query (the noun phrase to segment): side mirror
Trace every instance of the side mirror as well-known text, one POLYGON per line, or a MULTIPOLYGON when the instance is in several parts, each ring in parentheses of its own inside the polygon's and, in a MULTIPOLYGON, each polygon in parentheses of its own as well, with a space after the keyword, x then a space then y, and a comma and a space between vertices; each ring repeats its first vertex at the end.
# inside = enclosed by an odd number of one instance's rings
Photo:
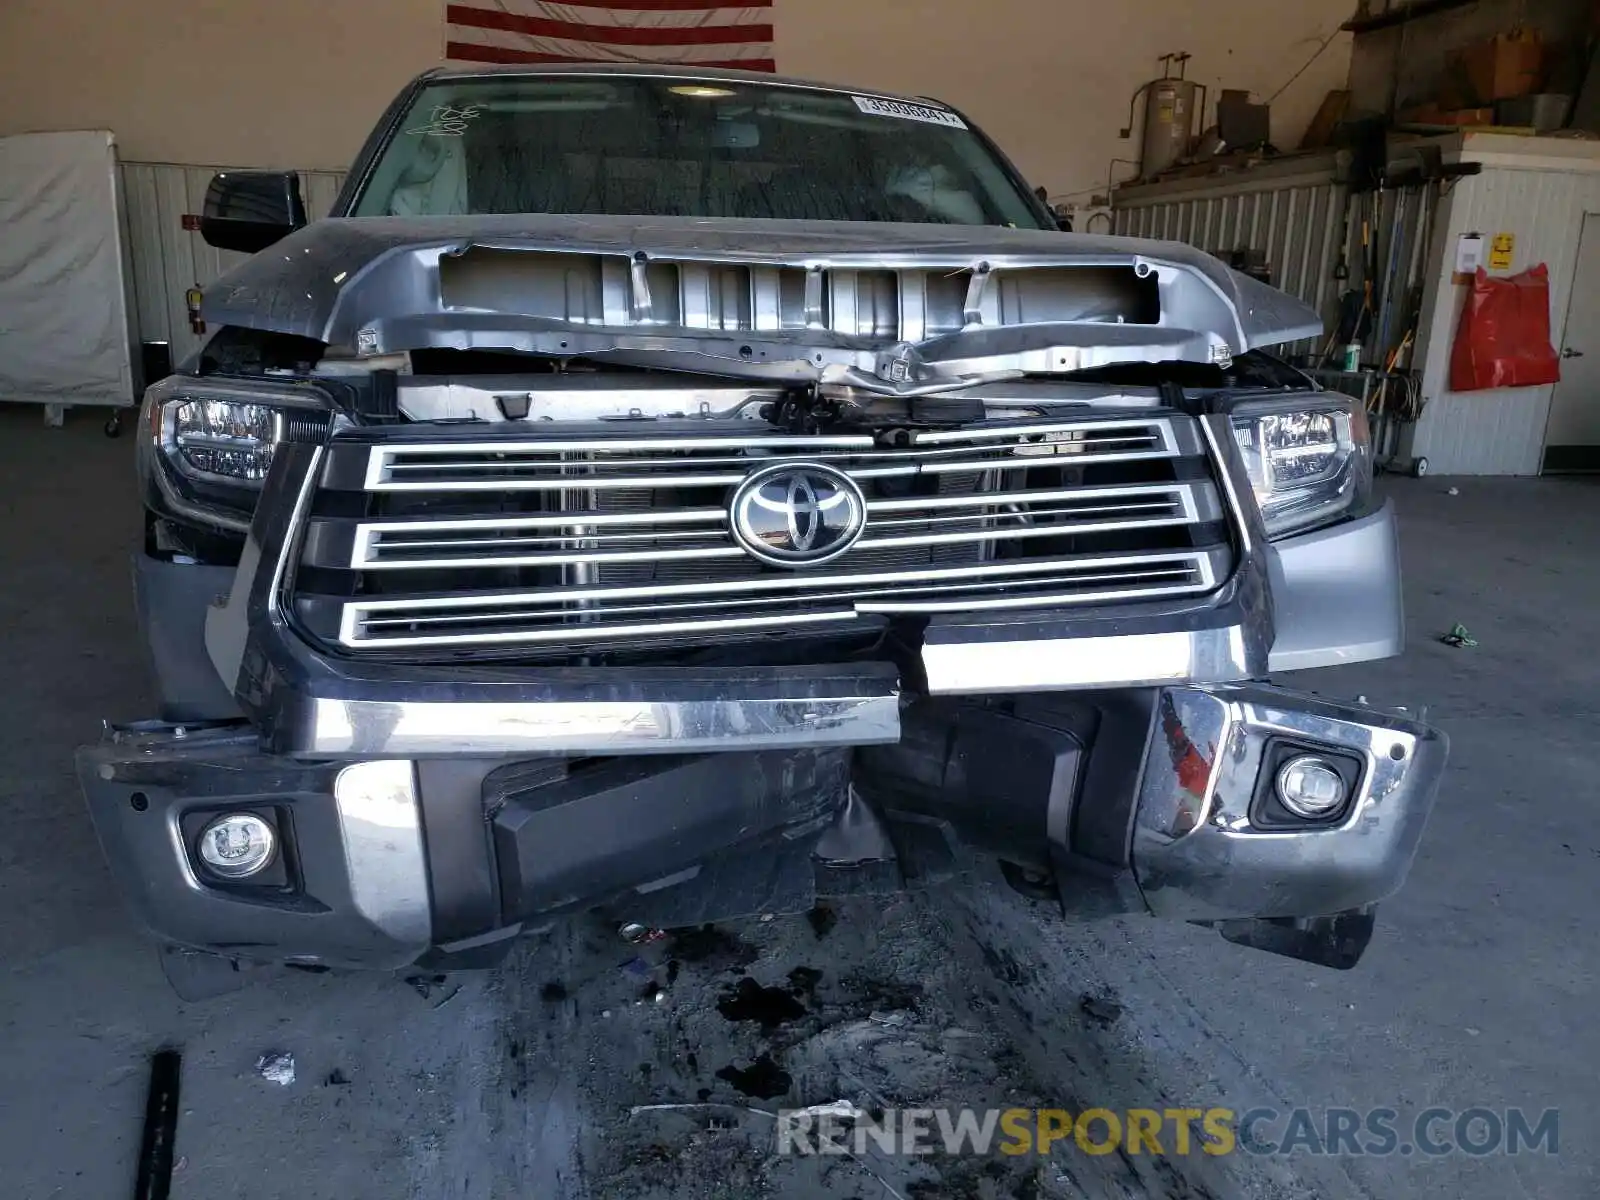
POLYGON ((265 248, 307 223, 305 208, 300 192, 298 176, 294 173, 237 171, 217 173, 209 185, 200 222, 200 232, 207 243, 218 248, 253 253, 265 248))

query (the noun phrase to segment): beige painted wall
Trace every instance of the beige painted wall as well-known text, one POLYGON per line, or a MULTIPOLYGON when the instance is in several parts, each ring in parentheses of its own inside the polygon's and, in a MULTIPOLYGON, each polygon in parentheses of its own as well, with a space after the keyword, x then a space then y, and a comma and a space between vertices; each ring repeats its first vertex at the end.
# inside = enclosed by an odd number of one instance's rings
MULTIPOLYGON (((110 126, 126 159, 228 165, 340 168, 347 163, 382 107, 407 78, 435 63, 441 47, 443 0, 0 0, 0 132, 110 126)), ((1158 72, 1157 57, 1166 51, 1190 50, 1192 78, 1270 93, 1284 83, 1349 12, 1352 0, 892 0, 776 0, 777 58, 786 73, 938 96, 967 110, 1010 152, 1030 178, 1059 196, 1102 183, 1112 156, 1132 157, 1136 143, 1117 140, 1131 89, 1158 72)), ((1349 60, 1348 38, 1342 35, 1275 106, 1275 136, 1292 147, 1327 89, 1342 85, 1349 60)))
POLYGON ((439 62, 444 0, 0 0, 0 132, 109 126, 116 134, 125 160, 269 167, 344 168, 384 106, 409 77, 439 62))

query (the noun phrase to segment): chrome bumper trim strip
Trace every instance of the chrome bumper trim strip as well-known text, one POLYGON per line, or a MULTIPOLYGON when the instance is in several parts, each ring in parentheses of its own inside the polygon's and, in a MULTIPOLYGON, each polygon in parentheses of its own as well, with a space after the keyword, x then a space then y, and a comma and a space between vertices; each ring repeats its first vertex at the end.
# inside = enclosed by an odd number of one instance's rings
POLYGON ((807 688, 772 689, 771 694, 677 699, 398 700, 307 697, 294 724, 303 732, 290 752, 305 757, 429 756, 522 754, 613 755, 727 751, 894 743, 900 738, 898 689, 886 678, 876 687, 867 679, 851 694, 806 696, 807 688))

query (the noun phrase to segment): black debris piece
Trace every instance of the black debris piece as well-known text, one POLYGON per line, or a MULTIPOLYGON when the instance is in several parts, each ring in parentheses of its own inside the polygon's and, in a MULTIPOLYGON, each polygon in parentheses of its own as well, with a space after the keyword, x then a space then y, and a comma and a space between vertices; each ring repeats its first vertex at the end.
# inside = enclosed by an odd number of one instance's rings
POLYGON ((135 1190, 135 1200, 169 1200, 174 1165, 174 1151, 180 1092, 181 1054, 176 1048, 162 1048, 152 1057, 150 1082, 135 1190))
POLYGON ((1097 996, 1086 993, 1080 998, 1080 1011, 1092 1021, 1103 1026, 1108 1026, 1118 1020, 1123 1012, 1123 1007, 1118 1001, 1108 996, 1097 996))

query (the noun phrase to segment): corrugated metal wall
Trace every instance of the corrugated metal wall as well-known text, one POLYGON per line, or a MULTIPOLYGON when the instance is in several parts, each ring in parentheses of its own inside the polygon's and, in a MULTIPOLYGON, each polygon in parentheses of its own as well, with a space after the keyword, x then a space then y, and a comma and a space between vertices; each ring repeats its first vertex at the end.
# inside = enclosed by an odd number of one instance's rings
POLYGON ((1419 340, 1419 361, 1424 362, 1424 413, 1413 434, 1410 454, 1427 458, 1431 472, 1443 474, 1535 474, 1539 473, 1553 387, 1457 393, 1447 390, 1450 350, 1468 289, 1451 284, 1456 240, 1462 233, 1477 232, 1488 238, 1505 231, 1516 235, 1514 272, 1545 262, 1550 271, 1552 340, 1561 347, 1585 212, 1600 212, 1600 173, 1589 171, 1517 170, 1485 166, 1482 174, 1460 180, 1449 193, 1439 219, 1447 232, 1442 257, 1432 281, 1419 340))
MULTIPOLYGON (((205 286, 248 256, 211 247, 197 233, 182 228, 183 215, 200 213, 207 188, 215 172, 232 168, 137 162, 121 163, 121 183, 132 284, 133 323, 135 340, 169 343, 174 364, 186 357, 203 339, 190 331, 184 295, 190 287, 205 286)), ((314 219, 327 215, 344 176, 339 172, 301 171, 302 190, 309 215, 314 219)))
MULTIPOLYGON (((1331 163, 1327 170, 1276 179, 1269 178, 1229 181, 1200 191, 1162 195, 1154 189, 1138 189, 1130 199, 1119 198, 1112 219, 1116 234, 1183 242, 1219 256, 1235 250, 1253 250, 1266 256, 1275 285, 1312 305, 1329 322, 1336 311, 1339 285, 1333 274, 1339 257, 1347 191, 1335 180, 1331 163)), ((1289 354, 1321 352, 1321 343, 1309 342, 1283 348, 1289 354)))

